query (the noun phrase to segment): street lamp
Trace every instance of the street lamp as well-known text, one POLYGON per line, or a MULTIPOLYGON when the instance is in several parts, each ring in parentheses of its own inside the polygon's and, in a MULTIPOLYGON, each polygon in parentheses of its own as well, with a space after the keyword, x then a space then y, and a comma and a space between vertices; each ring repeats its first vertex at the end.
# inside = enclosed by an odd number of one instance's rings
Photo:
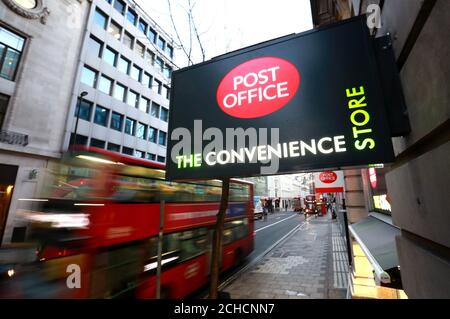
POLYGON ((80 93, 80 95, 77 100, 77 108, 76 121, 74 134, 72 139, 71 140, 70 145, 74 145, 76 142, 78 125, 80 113, 81 107, 81 101, 82 101, 84 97, 88 95, 88 92, 84 91, 80 93))

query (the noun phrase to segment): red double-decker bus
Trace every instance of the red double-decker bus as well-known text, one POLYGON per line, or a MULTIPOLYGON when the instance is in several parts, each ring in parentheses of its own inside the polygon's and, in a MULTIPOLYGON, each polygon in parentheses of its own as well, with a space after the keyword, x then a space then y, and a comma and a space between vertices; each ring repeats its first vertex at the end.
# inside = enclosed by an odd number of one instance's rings
MULTIPOLYGON (((62 160, 49 166, 47 177, 41 180, 43 195, 36 199, 39 209, 28 210, 25 215, 32 223, 32 238, 39 243, 38 256, 39 261, 30 267, 36 267, 32 272, 24 271, 24 276, 35 279, 19 280, 21 271, 17 271, 17 285, 12 285, 17 296, 47 298, 118 298, 122 297, 155 298, 156 291, 157 252, 159 237, 161 203, 164 199, 162 252, 161 295, 167 298, 183 298, 205 284, 209 278, 212 237, 221 195, 221 180, 206 180, 175 182, 165 181, 164 165, 94 148, 80 148, 66 154, 62 160), (80 287, 75 287, 77 279, 68 277, 76 272, 78 266, 81 273, 80 287), (25 283, 33 282, 36 286, 31 290, 25 283)), ((254 249, 253 184, 245 181, 231 179, 229 206, 226 216, 221 264, 222 271, 240 263, 254 249)))

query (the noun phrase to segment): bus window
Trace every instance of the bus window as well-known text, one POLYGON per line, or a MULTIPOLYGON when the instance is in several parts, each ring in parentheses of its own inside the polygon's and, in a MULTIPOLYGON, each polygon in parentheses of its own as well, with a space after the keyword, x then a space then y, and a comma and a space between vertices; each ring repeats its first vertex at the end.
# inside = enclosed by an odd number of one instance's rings
POLYGON ((248 201, 250 196, 249 190, 249 186, 244 184, 235 183, 231 183, 230 186, 230 201, 236 201, 240 202, 244 201, 248 201))
POLYGON ((181 247, 181 257, 182 261, 198 256, 205 253, 207 246, 207 228, 198 229, 182 232, 180 237, 181 243, 180 241, 181 247))
POLYGON ((137 284, 138 277, 142 272, 141 245, 136 243, 130 244, 132 245, 111 247, 106 250, 100 252, 96 255, 95 262, 95 269, 92 275, 92 283, 91 290, 94 298, 116 298, 133 297, 133 291, 137 284))
POLYGON ((243 238, 247 236, 248 234, 248 220, 246 217, 245 219, 237 220, 225 223, 224 227, 223 240, 223 245, 226 245, 232 243, 232 242, 243 238))
POLYGON ((130 176, 123 176, 121 175, 116 177, 117 182, 115 192, 113 196, 114 200, 122 202, 150 202, 157 203, 164 199, 167 202, 203 202, 208 201, 215 202, 220 201, 221 192, 220 188, 210 186, 197 183, 180 183, 154 179, 149 179, 130 176))

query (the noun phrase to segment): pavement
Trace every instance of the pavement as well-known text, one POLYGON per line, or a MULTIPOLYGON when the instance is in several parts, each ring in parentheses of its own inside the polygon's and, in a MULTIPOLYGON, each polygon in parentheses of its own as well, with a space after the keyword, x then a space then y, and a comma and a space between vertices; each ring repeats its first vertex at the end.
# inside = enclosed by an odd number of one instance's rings
POLYGON ((309 217, 305 222, 302 214, 298 216, 299 227, 294 231, 263 257, 250 264, 237 274, 231 282, 221 290, 230 293, 231 299, 345 299, 347 294, 348 276, 348 267, 345 243, 339 231, 337 220, 332 220, 330 214, 322 217, 309 217))

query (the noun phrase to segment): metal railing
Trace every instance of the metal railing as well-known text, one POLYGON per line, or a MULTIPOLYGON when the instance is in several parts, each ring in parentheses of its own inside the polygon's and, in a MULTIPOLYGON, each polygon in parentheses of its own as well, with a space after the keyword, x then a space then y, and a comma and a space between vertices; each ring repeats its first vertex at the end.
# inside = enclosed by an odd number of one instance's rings
POLYGON ((14 132, 6 131, 2 130, 1 132, 0 130, 0 143, 3 143, 17 145, 27 146, 29 142, 29 138, 28 135, 23 134, 14 132))

